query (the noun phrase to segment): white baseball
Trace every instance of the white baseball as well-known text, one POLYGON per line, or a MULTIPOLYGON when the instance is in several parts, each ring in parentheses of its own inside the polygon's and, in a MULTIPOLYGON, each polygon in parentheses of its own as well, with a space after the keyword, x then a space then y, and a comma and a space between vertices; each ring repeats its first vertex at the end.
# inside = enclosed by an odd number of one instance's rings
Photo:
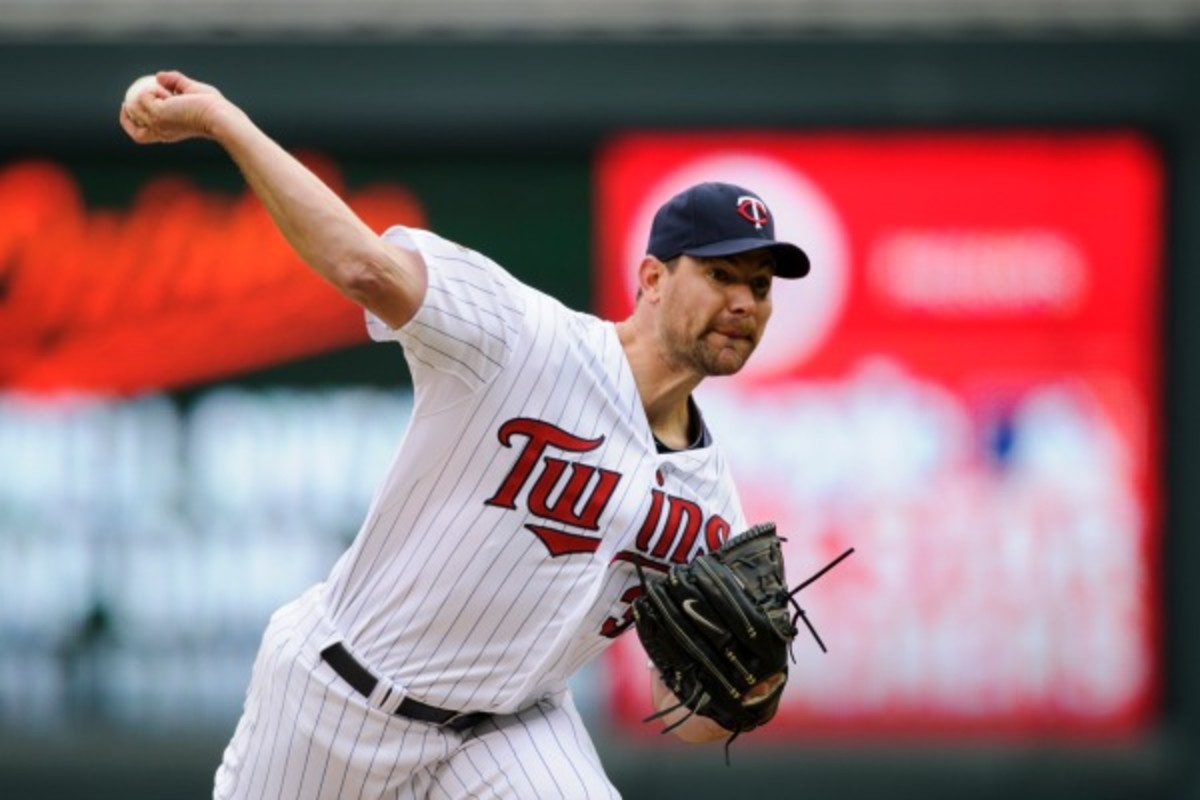
POLYGON ((146 75, 136 79, 129 87, 125 94, 124 104, 129 107, 135 104, 139 96, 148 91, 154 90, 159 88, 159 84, 156 77, 152 75, 146 75))

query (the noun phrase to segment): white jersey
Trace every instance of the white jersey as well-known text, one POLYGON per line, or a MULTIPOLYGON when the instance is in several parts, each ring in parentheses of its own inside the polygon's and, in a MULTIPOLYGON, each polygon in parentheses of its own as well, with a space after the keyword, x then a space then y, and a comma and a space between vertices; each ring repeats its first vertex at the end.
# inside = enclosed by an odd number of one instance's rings
POLYGON ((563 687, 567 677, 630 626, 629 605, 639 591, 634 560, 654 570, 685 562, 747 526, 726 461, 715 445, 660 454, 614 325, 575 311, 519 282, 488 258, 424 231, 393 228, 384 238, 421 254, 429 277, 423 305, 411 321, 397 331, 368 316, 372 338, 401 342, 414 380, 415 400, 411 423, 355 541, 335 566, 327 582, 328 613, 349 648, 366 666, 426 703, 451 709, 511 713, 563 687))

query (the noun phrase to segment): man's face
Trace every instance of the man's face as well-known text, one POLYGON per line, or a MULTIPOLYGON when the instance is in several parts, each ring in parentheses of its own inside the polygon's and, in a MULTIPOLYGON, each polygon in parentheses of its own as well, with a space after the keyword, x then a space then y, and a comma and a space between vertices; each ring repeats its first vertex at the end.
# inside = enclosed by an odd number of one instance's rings
POLYGON ((768 250, 756 250, 728 257, 712 258, 680 256, 674 270, 662 276, 662 296, 658 324, 667 357, 674 364, 695 370, 704 376, 730 375, 740 370, 760 340, 772 310, 770 290, 773 278, 773 258, 768 250))

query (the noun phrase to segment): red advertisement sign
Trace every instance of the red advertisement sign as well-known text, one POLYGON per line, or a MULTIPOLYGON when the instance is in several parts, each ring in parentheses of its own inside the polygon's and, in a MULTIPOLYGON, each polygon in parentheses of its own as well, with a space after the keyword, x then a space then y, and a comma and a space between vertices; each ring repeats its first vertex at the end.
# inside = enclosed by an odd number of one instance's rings
MULTIPOLYGON (((774 215, 778 236, 801 244, 813 259, 810 276, 775 283, 775 311, 762 344, 743 373, 702 386, 700 405, 732 462, 749 519, 774 519, 786 537, 788 575, 794 585, 851 545, 857 553, 799 597, 830 649, 825 655, 802 632, 778 719, 756 737, 838 732, 1013 733, 1073 737, 1141 731, 1156 712, 1158 683, 1159 412, 1162 167, 1154 147, 1134 133, 792 135, 780 133, 644 134, 619 138, 598 161, 596 295, 602 316, 623 318, 635 302, 634 275, 655 209, 678 190, 702 180, 727 180, 760 193, 774 215)), ((644 657, 633 635, 612 648, 610 689, 618 723, 653 733, 638 722, 650 709, 644 657)))

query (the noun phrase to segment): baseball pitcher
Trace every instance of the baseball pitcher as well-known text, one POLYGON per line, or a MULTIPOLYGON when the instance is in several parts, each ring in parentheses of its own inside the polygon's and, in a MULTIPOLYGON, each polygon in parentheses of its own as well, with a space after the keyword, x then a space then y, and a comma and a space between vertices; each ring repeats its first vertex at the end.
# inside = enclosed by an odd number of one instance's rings
POLYGON ((355 539, 324 580, 272 615, 253 668, 243 712, 215 778, 215 798, 617 798, 572 701, 566 679, 633 626, 652 658, 656 713, 677 736, 694 743, 729 738, 770 720, 787 674, 786 648, 796 630, 773 526, 748 527, 725 459, 691 393, 704 378, 734 374, 749 360, 772 313, 772 281, 804 277, 810 264, 801 248, 775 240, 771 210, 752 190, 717 182, 695 185, 663 205, 654 220, 645 257, 637 265, 639 296, 631 317, 614 323, 572 310, 516 279, 486 256, 427 231, 395 227, 379 237, 337 195, 264 133, 217 89, 176 72, 160 72, 121 104, 120 125, 138 145, 208 138, 227 151, 299 256, 347 297, 363 307, 371 337, 400 345, 416 389, 412 419, 355 539))

